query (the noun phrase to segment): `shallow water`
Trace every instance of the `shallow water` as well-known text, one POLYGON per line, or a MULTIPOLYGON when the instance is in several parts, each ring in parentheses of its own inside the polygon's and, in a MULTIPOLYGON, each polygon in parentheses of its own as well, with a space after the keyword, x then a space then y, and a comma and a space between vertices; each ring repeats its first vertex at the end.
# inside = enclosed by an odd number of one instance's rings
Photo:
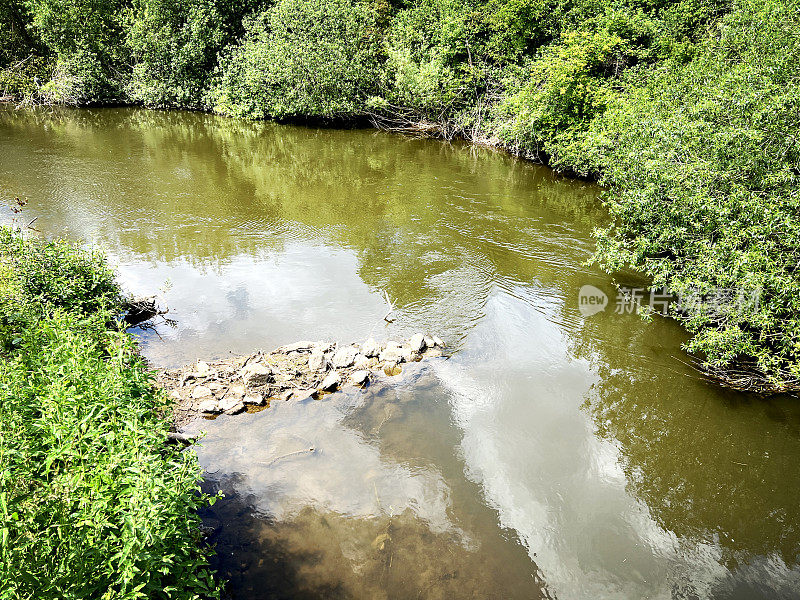
POLYGON ((207 433, 198 454, 207 471, 205 488, 226 494, 205 516, 218 549, 217 563, 235 598, 800 598, 800 406, 794 397, 759 400, 717 389, 696 376, 679 347, 686 337, 673 322, 614 313, 614 299, 605 311, 584 318, 578 310, 578 290, 587 283, 612 293, 611 279, 586 263, 594 249, 590 230, 606 222, 596 188, 491 150, 360 130, 332 130, 230 120, 199 114, 128 109, 32 111, 0 110, 0 196, 29 198, 24 222, 34 217, 41 233, 81 239, 109 254, 128 290, 141 294, 160 293, 178 324, 140 332, 144 352, 158 367, 223 357, 302 339, 360 341, 373 334, 379 340, 429 329, 449 342, 450 358, 417 364, 360 392, 348 391, 317 401, 275 404, 262 412, 193 423, 207 433), (387 326, 385 291, 395 305, 395 322, 387 326))

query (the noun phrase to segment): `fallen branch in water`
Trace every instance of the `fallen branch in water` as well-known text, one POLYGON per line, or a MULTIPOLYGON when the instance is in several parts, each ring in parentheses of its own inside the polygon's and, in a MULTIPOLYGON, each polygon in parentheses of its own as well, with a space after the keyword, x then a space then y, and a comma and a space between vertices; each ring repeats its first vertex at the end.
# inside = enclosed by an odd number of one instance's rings
POLYGON ((396 319, 389 319, 389 317, 394 310, 394 306, 386 290, 384 290, 384 296, 386 301, 389 305, 389 310, 384 317, 384 321, 388 323, 392 323, 396 319))
POLYGON ((315 450, 314 446, 310 448, 296 451, 277 457, 270 461, 265 463, 264 461, 258 461, 262 464, 266 464, 264 465, 269 466, 282 459, 297 455, 308 453, 313 453, 315 450))

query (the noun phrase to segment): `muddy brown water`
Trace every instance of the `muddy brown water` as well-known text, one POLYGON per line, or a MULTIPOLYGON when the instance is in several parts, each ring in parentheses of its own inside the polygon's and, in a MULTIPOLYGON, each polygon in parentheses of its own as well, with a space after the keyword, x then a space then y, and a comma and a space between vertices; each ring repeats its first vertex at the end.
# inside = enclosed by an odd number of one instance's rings
POLYGON ((452 357, 408 366, 401 375, 321 399, 274 404, 264 411, 197 422, 190 427, 207 432, 198 453, 209 489, 226 495, 205 516, 218 552, 215 562, 235 598, 744 598, 800 598, 800 405, 795 397, 758 400, 704 383, 683 361, 684 333, 672 322, 615 313, 613 297, 607 310, 586 318, 578 311, 578 290, 587 283, 611 293, 611 279, 586 263, 594 248, 590 230, 606 221, 596 188, 491 150, 360 130, 321 129, 223 119, 201 114, 130 109, 0 111, 0 195, 30 199, 25 213, 44 235, 81 239, 107 252, 127 289, 143 295, 158 290, 178 325, 139 332, 144 352, 157 366, 174 367, 201 358, 212 360, 304 339, 349 340, 399 338, 423 329, 448 341, 452 357), (395 322, 385 324, 385 291, 395 304, 395 322))

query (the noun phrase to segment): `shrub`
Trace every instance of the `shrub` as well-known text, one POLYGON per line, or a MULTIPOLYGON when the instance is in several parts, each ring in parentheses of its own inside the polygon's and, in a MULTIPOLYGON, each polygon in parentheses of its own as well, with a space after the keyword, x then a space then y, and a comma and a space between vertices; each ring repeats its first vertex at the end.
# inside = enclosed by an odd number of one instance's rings
POLYGON ((14 347, 25 329, 30 327, 39 319, 49 315, 59 309, 85 317, 98 312, 114 311, 120 308, 120 290, 114 278, 113 272, 108 268, 102 256, 95 252, 82 250, 64 241, 41 242, 23 239, 19 234, 6 227, 0 227, 0 347, 7 351, 14 347))
POLYGON ((243 33, 242 20, 254 10, 256 1, 234 3, 227 0, 195 0, 180 2, 165 0, 134 0, 126 15, 126 43, 131 52, 134 67, 126 90, 130 98, 151 107, 184 107, 201 108, 211 75, 217 66, 218 54, 243 33))
POLYGON ((585 172, 598 171, 611 190, 607 197, 614 224, 600 231, 599 260, 610 271, 631 264, 650 276, 655 287, 665 285, 678 292, 706 294, 721 288, 760 294, 758 304, 724 301, 719 306, 714 295, 679 316, 694 335, 687 348, 706 357, 707 366, 734 384, 791 388, 800 386, 800 277, 796 269, 800 253, 800 150, 796 138, 800 125, 800 63, 796 59, 800 54, 800 4, 795 0, 768 3, 745 0, 719 24, 713 37, 702 44, 696 58, 686 65, 670 63, 653 70, 642 86, 636 81, 590 126, 585 142, 558 150, 558 164, 574 165, 585 172))
POLYGON ((21 344, 13 357, 0 363, 0 540, 0 578, 3 598, 71 599, 174 598, 186 599, 214 593, 214 584, 201 551, 196 509, 207 500, 199 492, 199 471, 194 455, 164 447, 168 423, 160 414, 168 406, 135 355, 131 338, 123 333, 106 332, 104 318, 76 316, 59 311, 22 332, 21 344))
POLYGON ((115 101, 125 98, 123 92, 127 56, 124 49, 121 17, 124 6, 123 0, 30 0, 29 4, 32 17, 30 27, 42 41, 47 54, 52 58, 54 67, 52 80, 44 84, 41 94, 50 102, 70 104, 82 104, 115 101))
POLYGON ((199 493, 199 470, 194 454, 165 446, 169 407, 166 397, 154 387, 152 377, 136 354, 133 339, 126 333, 107 328, 118 308, 119 290, 101 256, 58 242, 26 241, 8 228, 0 228, 0 312, 5 349, 0 361, 0 598, 72 599, 99 598, 109 599, 156 598, 183 599, 218 596, 200 541, 196 509, 210 500, 199 493))
POLYGON ((279 0, 272 8, 248 21, 246 37, 225 60, 220 80, 211 95, 214 109, 222 114, 253 117, 346 117, 362 112, 364 101, 375 87, 379 73, 376 11, 368 3, 345 0, 279 0))

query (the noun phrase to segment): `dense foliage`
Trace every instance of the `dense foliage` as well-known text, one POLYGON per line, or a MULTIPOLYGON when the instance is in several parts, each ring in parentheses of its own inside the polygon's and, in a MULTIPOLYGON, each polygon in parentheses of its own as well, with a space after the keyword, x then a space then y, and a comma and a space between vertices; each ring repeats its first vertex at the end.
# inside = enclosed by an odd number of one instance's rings
POLYGON ((192 107, 243 117, 354 119, 368 117, 378 124, 501 145, 522 155, 548 161, 557 168, 600 179, 607 187, 612 224, 599 230, 598 260, 611 271, 630 265, 651 276, 653 283, 699 299, 676 313, 694 335, 688 347, 704 358, 707 366, 737 386, 800 387, 800 319, 796 263, 798 255, 798 129, 800 74, 800 1, 794 0, 250 0, 236 4, 230 0, 80 0, 10 0, 0 11, 0 26, 7 43, 0 56, 0 88, 24 101, 136 102, 155 107, 192 107), (754 305, 720 301, 720 290, 759 296, 754 305))
POLYGON ((155 389, 127 334, 109 327, 119 303, 119 291, 101 257, 64 244, 25 241, 5 227, 0 232, 0 314, 4 349, 0 358, 0 598, 74 599, 193 598, 216 594, 199 541, 197 507, 207 501, 198 491, 199 472, 195 456, 164 445, 168 427, 166 398, 155 389))

